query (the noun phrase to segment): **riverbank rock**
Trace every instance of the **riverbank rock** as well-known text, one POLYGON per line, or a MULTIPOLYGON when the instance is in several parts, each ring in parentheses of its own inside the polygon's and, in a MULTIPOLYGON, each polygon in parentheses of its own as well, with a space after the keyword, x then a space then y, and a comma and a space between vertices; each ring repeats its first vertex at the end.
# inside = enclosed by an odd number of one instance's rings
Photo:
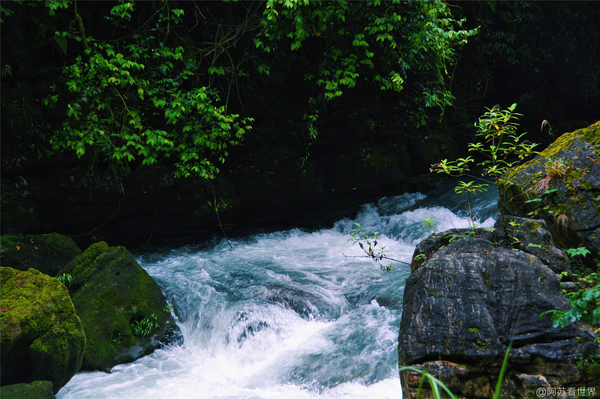
MULTIPOLYGON (((502 242, 507 243, 504 230, 499 228, 493 232, 482 230, 477 238, 478 233, 459 235, 446 244, 448 239, 441 232, 438 247, 426 244, 416 249, 415 255, 423 252, 426 262, 413 262, 413 271, 406 283, 399 339, 399 364, 422 367, 441 379, 458 397, 488 398, 492 396, 507 347, 512 340, 509 365, 503 386, 503 398, 531 397, 538 387, 580 387, 597 386, 600 382, 597 374, 591 374, 576 364, 583 357, 600 356, 600 346, 593 342, 595 335, 587 329, 571 324, 565 328, 555 329, 549 316, 540 319, 539 314, 549 310, 565 310, 571 308, 568 299, 561 294, 559 276, 535 255, 511 248, 518 236, 514 234, 509 235, 508 248, 497 246, 502 242)), ((404 398, 415 398, 420 375, 412 372, 400 372, 404 398)), ((547 238, 542 225, 519 225, 530 235, 534 233, 547 238)))
POLYGON ((500 195, 499 208, 507 214, 525 217, 532 215, 546 220, 558 247, 573 248, 584 246, 591 250, 592 256, 587 256, 584 261, 589 269, 595 270, 595 259, 600 258, 600 121, 588 127, 564 134, 532 160, 512 170, 500 179, 498 186, 500 195))
POLYGON ((33 235, 28 235, 21 237, 13 235, 5 235, 1 237, 2 247, 1 258, 3 266, 10 267, 20 270, 26 270, 33 268, 52 277, 56 276, 60 270, 82 252, 72 239, 66 236, 56 233, 33 235))
POLYGON ((7 267, 0 267, 2 280, 0 305, 1 335, 1 385, 8 385, 43 380, 51 381, 55 394, 80 369, 86 341, 80 318, 75 313, 75 309, 65 286, 56 279, 50 277, 34 269, 22 271, 7 267))
POLYGON ((55 399, 52 382, 48 381, 35 381, 30 384, 17 384, 0 387, 0 397, 3 399, 55 399))
POLYGON ((135 260, 130 252, 123 247, 109 247, 104 241, 91 246, 60 271, 72 277, 69 288, 73 302, 86 332, 88 344, 83 360, 82 369, 109 371, 114 365, 130 362, 150 353, 163 344, 173 342, 179 335, 179 330, 159 286, 135 260))

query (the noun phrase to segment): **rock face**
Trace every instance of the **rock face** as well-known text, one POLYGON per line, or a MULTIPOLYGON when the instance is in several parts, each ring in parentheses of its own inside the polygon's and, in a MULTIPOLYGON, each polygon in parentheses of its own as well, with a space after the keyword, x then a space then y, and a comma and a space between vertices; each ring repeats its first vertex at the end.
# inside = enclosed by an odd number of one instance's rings
MULTIPOLYGON (((553 328, 550 317, 539 318, 540 313, 551 309, 564 310, 571 306, 561 292, 559 275, 552 269, 569 270, 567 265, 559 265, 565 254, 554 246, 549 232, 545 230, 543 221, 515 219, 514 227, 505 221, 498 221, 494 233, 480 229, 476 231, 456 231, 434 235, 417 246, 413 260, 413 272, 407 281, 404 294, 404 305, 399 338, 399 365, 419 365, 440 378, 458 397, 492 397, 507 346, 513 340, 508 371, 503 384, 503 397, 529 397, 540 387, 598 386, 600 378, 576 367, 581 355, 600 355, 600 345, 593 343, 594 333, 572 324, 563 329, 553 328), (529 251, 538 251, 540 258, 531 253, 513 250, 520 247, 529 251), (455 237, 449 243, 449 235, 455 237)), ((415 398, 420 376, 410 372, 401 372, 404 398, 415 398)))
POLYGON ((53 277, 57 275, 59 271, 82 252, 72 239, 66 236, 55 233, 50 234, 32 235, 28 235, 21 237, 9 235, 2 236, 2 250, 1 257, 3 266, 10 267, 20 270, 27 270, 31 268, 37 269, 43 273, 53 277))
POLYGON ((88 344, 83 361, 82 369, 109 371, 114 365, 130 362, 152 352, 162 344, 168 343, 179 337, 179 330, 159 286, 135 260, 131 254, 124 247, 109 247, 104 241, 91 246, 60 272, 69 274, 72 278, 69 288, 73 302, 86 332, 88 344))
POLYGON ((32 269, 21 271, 6 267, 1 267, 2 291, 0 314, 2 336, 1 351, 2 364, 1 369, 2 385, 27 383, 38 380, 51 380, 55 394, 80 369, 86 341, 80 318, 75 313, 75 309, 65 286, 57 280, 32 269))
POLYGON ((501 178, 498 185, 500 195, 499 208, 507 214, 525 217, 531 214, 548 221, 548 225, 558 246, 564 248, 586 246, 593 254, 585 259, 589 268, 594 268, 593 258, 600 258, 600 121, 588 127, 564 134, 534 159, 520 166, 501 178))

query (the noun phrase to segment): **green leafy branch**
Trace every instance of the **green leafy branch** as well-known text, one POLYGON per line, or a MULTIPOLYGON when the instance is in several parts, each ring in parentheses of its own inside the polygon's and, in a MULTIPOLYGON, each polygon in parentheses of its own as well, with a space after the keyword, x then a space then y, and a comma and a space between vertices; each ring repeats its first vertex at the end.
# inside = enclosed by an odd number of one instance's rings
MULTIPOLYGON (((132 44, 118 53, 111 45, 89 39, 93 46, 85 52, 86 57, 79 56, 74 64, 65 68, 65 73, 68 77, 66 84, 74 101, 67 104, 66 114, 68 118, 61 129, 55 132, 50 140, 55 150, 74 150, 80 158, 91 148, 95 158, 99 155, 110 162, 111 169, 128 169, 130 163, 140 159, 142 164, 149 165, 155 164, 164 157, 174 157, 178 176, 195 176, 208 180, 213 179, 219 170, 215 163, 224 163, 228 153, 228 147, 236 145, 250 128, 251 118, 240 119, 237 114, 227 114, 226 107, 213 104, 220 101, 218 91, 206 87, 197 87, 187 90, 183 90, 184 83, 197 73, 198 65, 186 57, 182 47, 157 49, 151 45, 153 38, 149 36, 141 46, 132 44)), ((44 100, 46 105, 51 106, 59 101, 57 94, 44 100)), ((54 85, 55 93, 60 91, 54 85)))
MULTIPOLYGON (((350 230, 350 238, 348 241, 358 245, 365 254, 365 256, 371 259, 379 266, 381 270, 389 271, 392 270, 392 264, 386 266, 383 263, 384 260, 393 261, 409 265, 411 264, 396 259, 387 257, 386 253, 387 251, 385 246, 380 246, 378 249, 379 241, 378 242, 379 232, 367 232, 369 228, 363 227, 358 223, 354 223, 357 228, 350 230)), ((355 256, 348 256, 344 254, 347 257, 357 257, 355 256)))
POLYGON ((583 320, 596 327, 600 327, 600 284, 592 288, 571 293, 566 294, 571 304, 571 309, 562 311, 554 310, 547 311, 540 314, 540 319, 549 313, 553 322, 553 327, 558 328, 564 328, 570 323, 574 323, 580 320, 583 320))
MULTIPOLYGON (((451 161, 445 159, 431 166, 430 172, 444 173, 453 177, 468 176, 476 179, 483 177, 493 177, 495 182, 500 176, 530 156, 538 153, 532 150, 538 144, 525 142, 522 138, 526 133, 517 134, 518 120, 521 114, 515 112, 517 104, 510 105, 505 111, 497 107, 488 108, 475 124, 476 130, 475 135, 483 140, 476 143, 469 143, 469 151, 476 152, 483 155, 484 160, 475 164, 475 159, 471 156, 451 161), (474 165, 482 168, 481 176, 471 175, 471 169, 474 165)), ((458 189, 470 193, 484 191, 487 184, 473 185, 461 182, 458 189)))
POLYGON ((471 195, 487 190, 488 185, 486 178, 492 177, 495 185, 499 177, 531 155, 538 154, 532 149, 538 144, 525 142, 522 138, 526 133, 517 134, 518 120, 521 114, 514 112, 518 104, 514 103, 505 110, 501 110, 499 106, 488 108, 475 124, 477 137, 482 139, 476 143, 469 143, 469 151, 479 153, 484 159, 476 164, 474 156, 470 156, 451 161, 444 159, 430 167, 430 172, 442 173, 455 177, 468 176, 475 180, 482 179, 484 183, 476 184, 472 181, 468 182, 460 181, 454 190, 457 194, 466 193, 468 197, 467 202, 467 207, 469 214, 469 219, 474 227, 471 205, 471 195), (471 170, 475 165, 483 171, 479 176, 472 174, 471 170))
POLYGON ((474 35, 478 30, 460 30, 463 21, 452 20, 449 9, 443 1, 389 2, 369 1, 357 6, 346 1, 330 2, 321 2, 270 0, 266 4, 261 23, 263 29, 254 39, 256 47, 267 53, 278 52, 280 47, 287 47, 293 52, 302 52, 318 51, 318 62, 311 62, 304 80, 313 81, 322 89, 319 94, 308 101, 311 107, 326 103, 343 95, 344 91, 354 88, 361 79, 371 80, 383 91, 402 91, 410 87, 413 106, 414 121, 417 125, 425 123, 425 108, 434 107, 443 108, 451 103, 453 98, 443 81, 448 74, 447 65, 453 62, 455 48, 465 43, 468 37, 474 35))

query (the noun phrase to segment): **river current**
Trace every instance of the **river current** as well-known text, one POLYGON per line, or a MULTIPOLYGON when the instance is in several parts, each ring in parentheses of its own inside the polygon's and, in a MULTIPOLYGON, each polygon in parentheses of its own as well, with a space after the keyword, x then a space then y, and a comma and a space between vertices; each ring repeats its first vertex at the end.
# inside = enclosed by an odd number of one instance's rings
MULTIPOLYGON (((401 315, 404 282, 410 273, 410 265, 394 263, 391 271, 383 271, 347 239, 356 222, 380 232, 379 244, 384 245, 388 256, 409 263, 416 244, 433 232, 469 226, 469 221, 465 207, 466 197, 454 195, 453 186, 443 185, 431 194, 410 193, 381 199, 376 203, 365 205, 354 220, 345 219, 337 222, 333 228, 316 231, 291 230, 262 233, 230 239, 233 249, 222 239, 198 246, 160 250, 137 257, 137 261, 159 283, 173 308, 183 334, 184 343, 163 348, 132 363, 114 367, 112 372, 80 372, 56 395, 59 399, 105 398, 159 398, 177 399, 198 398, 241 398, 245 399, 274 398, 402 398, 397 368, 397 342, 401 315), (423 223, 428 217, 435 221, 434 229, 429 231, 423 223)), ((479 226, 492 227, 497 216, 497 192, 492 185, 487 192, 477 195, 472 202, 474 218, 479 226)))

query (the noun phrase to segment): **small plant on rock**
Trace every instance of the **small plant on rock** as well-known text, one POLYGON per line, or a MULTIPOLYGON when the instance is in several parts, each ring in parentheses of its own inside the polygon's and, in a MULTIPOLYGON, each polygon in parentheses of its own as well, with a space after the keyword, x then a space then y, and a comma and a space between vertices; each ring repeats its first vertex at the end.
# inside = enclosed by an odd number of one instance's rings
POLYGON ((157 317, 154 313, 140 321, 135 321, 130 324, 130 328, 133 335, 140 337, 147 338, 160 326, 157 320, 157 317))
POLYGON ((553 179, 556 180, 564 180, 570 168, 563 159, 554 159, 546 168, 544 178, 537 182, 534 188, 535 192, 539 194, 545 193, 548 191, 550 183, 553 179))
POLYGON ((516 233, 523 231, 519 229, 520 225, 518 221, 516 220, 510 220, 508 223, 510 227, 509 235, 511 240, 510 244, 512 250, 516 244, 520 244, 522 242, 517 238, 516 237, 516 233))
MULTIPOLYGON (((562 311, 556 310, 546 311, 539 315, 540 319, 549 313, 553 322, 553 327, 558 328, 563 328, 572 323, 582 320, 592 325, 600 331, 600 261, 596 261, 597 271, 579 279, 579 284, 583 284, 584 288, 588 284, 596 284, 591 288, 583 289, 570 293, 565 293, 571 304, 571 309, 562 311)), ((572 263, 575 258, 575 262, 579 262, 578 256, 585 256, 591 252, 583 246, 579 248, 571 248, 566 250, 572 263)), ((580 267, 575 270, 585 270, 580 262, 580 267)), ((579 272, 574 275, 580 276, 579 272)))
POLYGON ((427 218, 426 220, 421 223, 421 224, 425 226, 427 230, 434 230, 437 223, 436 221, 431 218, 427 218))
MULTIPOLYGON (((537 144, 530 144, 520 140, 527 133, 517 134, 518 118, 523 115, 515 112, 516 104, 512 104, 507 110, 501 110, 497 107, 490 108, 481 116, 475 125, 477 129, 476 136, 483 138, 486 144, 482 142, 469 144, 469 151, 476 152, 484 156, 484 160, 475 165, 484 168, 480 176, 497 178, 524 160, 529 156, 538 153, 532 150, 537 144)), ((465 158, 460 158, 454 161, 443 160, 436 164, 432 165, 431 171, 439 173, 445 173, 452 176, 470 176, 474 178, 479 177, 470 174, 470 167, 475 161, 473 157, 469 156, 465 158)), ((478 186, 476 192, 484 188, 488 183, 478 186)))
POLYGON ((67 287, 69 287, 71 283, 73 278, 71 274, 67 273, 62 273, 62 274, 56 277, 61 283, 67 287))
POLYGON ((570 248, 565 250, 568 256, 568 261, 575 271, 575 274, 585 276, 585 268, 581 259, 592 253, 585 247, 580 247, 578 248, 570 248))
POLYGON ((489 183, 489 178, 493 178, 493 184, 496 184, 498 178, 530 156, 538 153, 532 149, 538 144, 528 142, 522 139, 526 133, 517 134, 518 120, 522 114, 514 112, 518 104, 514 103, 505 111, 496 106, 488 109, 475 124, 476 130, 475 135, 483 140, 477 143, 469 143, 469 151, 478 153, 483 156, 483 160, 477 163, 472 156, 451 161, 444 159, 430 168, 430 172, 444 173, 451 176, 458 177, 466 176, 476 180, 481 179, 484 183, 465 182, 461 181, 455 189, 456 194, 467 193, 468 197, 467 208, 469 212, 469 217, 474 227, 472 213, 470 205, 470 195, 485 191, 489 183), (478 176, 471 172, 471 167, 478 167, 482 170, 478 176))

